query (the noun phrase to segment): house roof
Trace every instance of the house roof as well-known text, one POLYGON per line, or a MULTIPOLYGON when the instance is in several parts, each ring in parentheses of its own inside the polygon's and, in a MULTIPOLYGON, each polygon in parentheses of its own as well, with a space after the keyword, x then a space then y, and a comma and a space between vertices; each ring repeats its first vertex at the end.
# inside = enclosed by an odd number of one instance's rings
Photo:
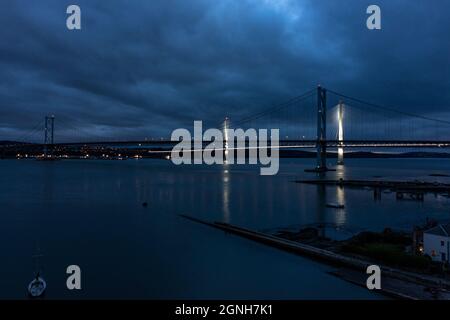
POLYGON ((423 232, 425 233, 443 236, 450 237, 450 223, 446 223, 448 224, 441 224, 437 225, 437 226, 423 232))

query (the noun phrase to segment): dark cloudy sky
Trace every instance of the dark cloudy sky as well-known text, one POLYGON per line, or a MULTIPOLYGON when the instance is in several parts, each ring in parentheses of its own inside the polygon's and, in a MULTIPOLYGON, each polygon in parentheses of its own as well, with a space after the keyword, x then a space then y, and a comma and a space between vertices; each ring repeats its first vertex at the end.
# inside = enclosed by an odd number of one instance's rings
POLYGON ((97 0, 50 1, 0 0, 0 140, 24 136, 47 114, 55 113, 61 136, 70 135, 71 128, 79 128, 79 135, 138 137, 168 135, 173 128, 191 126, 194 119, 203 120, 214 126, 226 116, 237 119, 311 89, 319 83, 332 89, 403 110, 447 118, 450 105, 450 2, 442 0, 337 1, 333 0, 97 0), (369 31, 366 27, 366 7, 375 3, 382 8, 382 31, 369 31), (82 9, 82 31, 66 30, 66 7, 77 3, 82 9))

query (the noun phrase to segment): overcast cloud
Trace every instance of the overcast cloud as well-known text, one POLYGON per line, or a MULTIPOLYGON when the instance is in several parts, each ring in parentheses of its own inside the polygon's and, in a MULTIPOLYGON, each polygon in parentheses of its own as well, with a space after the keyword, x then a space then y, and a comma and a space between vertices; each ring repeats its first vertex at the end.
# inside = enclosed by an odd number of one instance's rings
POLYGON ((72 128, 77 128, 79 136, 114 136, 140 138, 169 135, 174 128, 192 126, 193 119, 203 120, 210 125, 216 125, 226 116, 237 119, 311 89, 319 83, 334 90, 410 112, 444 116, 450 107, 450 1, 412 1, 260 0, 174 0, 44 1, 0 0, 0 140, 14 139, 27 134, 47 114, 55 114, 62 135, 70 136, 72 128), (382 8, 382 31, 369 31, 366 27, 366 7, 376 3, 382 8), (69 4, 78 4, 82 11, 82 31, 69 31, 66 27, 66 9, 69 4))

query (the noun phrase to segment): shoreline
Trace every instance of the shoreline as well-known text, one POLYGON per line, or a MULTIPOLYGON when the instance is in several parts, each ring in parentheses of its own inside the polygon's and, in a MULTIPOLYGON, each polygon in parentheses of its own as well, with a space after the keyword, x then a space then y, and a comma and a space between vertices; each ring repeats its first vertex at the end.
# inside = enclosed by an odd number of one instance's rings
MULTIPOLYGON (((352 257, 344 255, 331 251, 322 249, 309 245, 285 239, 271 235, 221 222, 210 222, 186 215, 180 215, 180 217, 233 234, 295 254, 308 257, 338 268, 333 275, 337 276, 344 280, 361 286, 365 286, 365 279, 367 279, 366 270, 368 266, 374 264, 373 261, 362 259, 358 257, 352 257)), ((446 300, 450 298, 450 281, 432 276, 390 267, 385 265, 380 265, 382 272, 382 287, 379 291, 390 297, 395 297, 401 299, 422 299, 437 300, 435 294, 437 291, 441 298, 446 300)))

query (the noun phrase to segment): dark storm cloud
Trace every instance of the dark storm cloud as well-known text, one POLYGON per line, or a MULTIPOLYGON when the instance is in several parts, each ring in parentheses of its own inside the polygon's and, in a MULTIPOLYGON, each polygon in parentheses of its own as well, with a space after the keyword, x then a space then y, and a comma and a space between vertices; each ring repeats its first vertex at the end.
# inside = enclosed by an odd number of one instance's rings
POLYGON ((25 134, 48 113, 56 114, 61 135, 138 137, 168 135, 173 128, 191 126, 194 119, 204 120, 208 126, 217 126, 225 116, 237 119, 310 89, 318 83, 336 90, 406 111, 446 116, 446 106, 450 107, 449 20, 446 14, 450 8, 447 1, 389 1, 375 1, 382 9, 382 31, 370 31, 365 28, 366 9, 371 3, 365 1, 235 0, 209 1, 205 0, 97 1, 31 1, 3 0, 0 5, 1 36, 0 51, 0 139, 13 139, 25 134), (65 28, 66 9, 69 4, 79 4, 82 11, 82 31, 70 31, 65 28))

